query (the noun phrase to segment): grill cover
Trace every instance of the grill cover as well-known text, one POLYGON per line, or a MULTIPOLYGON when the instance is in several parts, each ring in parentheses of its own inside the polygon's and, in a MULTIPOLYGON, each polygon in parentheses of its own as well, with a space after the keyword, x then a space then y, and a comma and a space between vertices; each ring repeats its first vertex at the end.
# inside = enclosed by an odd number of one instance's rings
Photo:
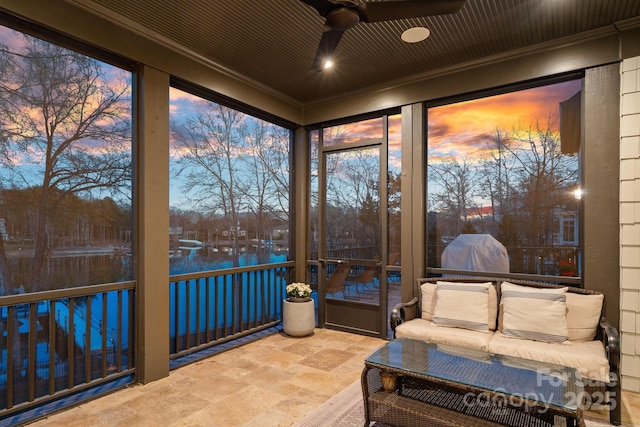
POLYGON ((487 272, 492 272, 509 273, 509 262, 507 250, 501 243, 492 236, 488 234, 461 234, 454 239, 444 250, 441 257, 441 264, 443 269, 454 269, 487 272))

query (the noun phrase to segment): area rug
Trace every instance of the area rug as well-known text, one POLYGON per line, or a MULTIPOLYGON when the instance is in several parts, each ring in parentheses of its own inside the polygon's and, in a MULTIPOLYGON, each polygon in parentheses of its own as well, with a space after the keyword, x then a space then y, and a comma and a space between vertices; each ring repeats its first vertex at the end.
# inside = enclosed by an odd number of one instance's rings
MULTIPOLYGON (((358 381, 352 384, 335 396, 308 414, 302 419, 295 423, 292 427, 361 427, 364 425, 364 408, 362 398, 362 388, 360 382, 358 381)), ((586 427, 609 427, 612 425, 605 421, 587 416, 585 418, 586 427)), ((376 422, 375 427, 385 427, 376 422)), ((623 427, 633 427, 625 424, 624 423, 623 427)))

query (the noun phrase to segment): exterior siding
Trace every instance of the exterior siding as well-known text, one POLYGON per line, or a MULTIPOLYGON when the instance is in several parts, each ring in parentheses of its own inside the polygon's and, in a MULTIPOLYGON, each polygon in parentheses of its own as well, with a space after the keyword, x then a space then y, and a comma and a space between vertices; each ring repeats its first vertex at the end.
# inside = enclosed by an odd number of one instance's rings
POLYGON ((620 304, 621 363, 622 385, 623 389, 640 393, 640 56, 623 60, 621 71, 621 80, 620 167, 620 304))

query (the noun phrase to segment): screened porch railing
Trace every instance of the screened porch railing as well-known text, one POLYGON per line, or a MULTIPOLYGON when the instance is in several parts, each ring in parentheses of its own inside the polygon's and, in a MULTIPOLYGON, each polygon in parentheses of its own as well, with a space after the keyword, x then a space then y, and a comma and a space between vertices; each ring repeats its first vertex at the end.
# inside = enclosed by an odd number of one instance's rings
MULTIPOLYGON (((54 400, 115 380, 126 383, 135 379, 134 353, 134 314, 136 281, 124 282, 8 296, 0 299, 0 420, 42 405, 54 400)), ((282 316, 282 301, 285 297, 285 287, 293 276, 294 262, 281 263, 177 275, 170 277, 170 359, 253 333, 278 324, 282 316)))
POLYGON ((0 300, 0 420, 18 413, 107 382, 128 378, 133 381, 135 372, 133 352, 134 302, 135 281, 123 282, 7 296, 0 300))
POLYGON ((276 325, 281 321, 283 300, 286 296, 286 284, 291 282, 293 275, 294 261, 183 274, 170 276, 170 360, 175 359, 229 340, 238 338, 276 325))

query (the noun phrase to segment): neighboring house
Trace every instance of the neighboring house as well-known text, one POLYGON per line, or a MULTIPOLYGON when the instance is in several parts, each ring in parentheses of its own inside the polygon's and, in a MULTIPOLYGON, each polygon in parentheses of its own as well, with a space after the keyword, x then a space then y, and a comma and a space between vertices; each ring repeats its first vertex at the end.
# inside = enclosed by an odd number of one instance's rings
POLYGON ((556 213, 557 225, 557 233, 554 237, 554 245, 559 246, 578 246, 579 224, 578 213, 574 211, 562 211, 556 213))

